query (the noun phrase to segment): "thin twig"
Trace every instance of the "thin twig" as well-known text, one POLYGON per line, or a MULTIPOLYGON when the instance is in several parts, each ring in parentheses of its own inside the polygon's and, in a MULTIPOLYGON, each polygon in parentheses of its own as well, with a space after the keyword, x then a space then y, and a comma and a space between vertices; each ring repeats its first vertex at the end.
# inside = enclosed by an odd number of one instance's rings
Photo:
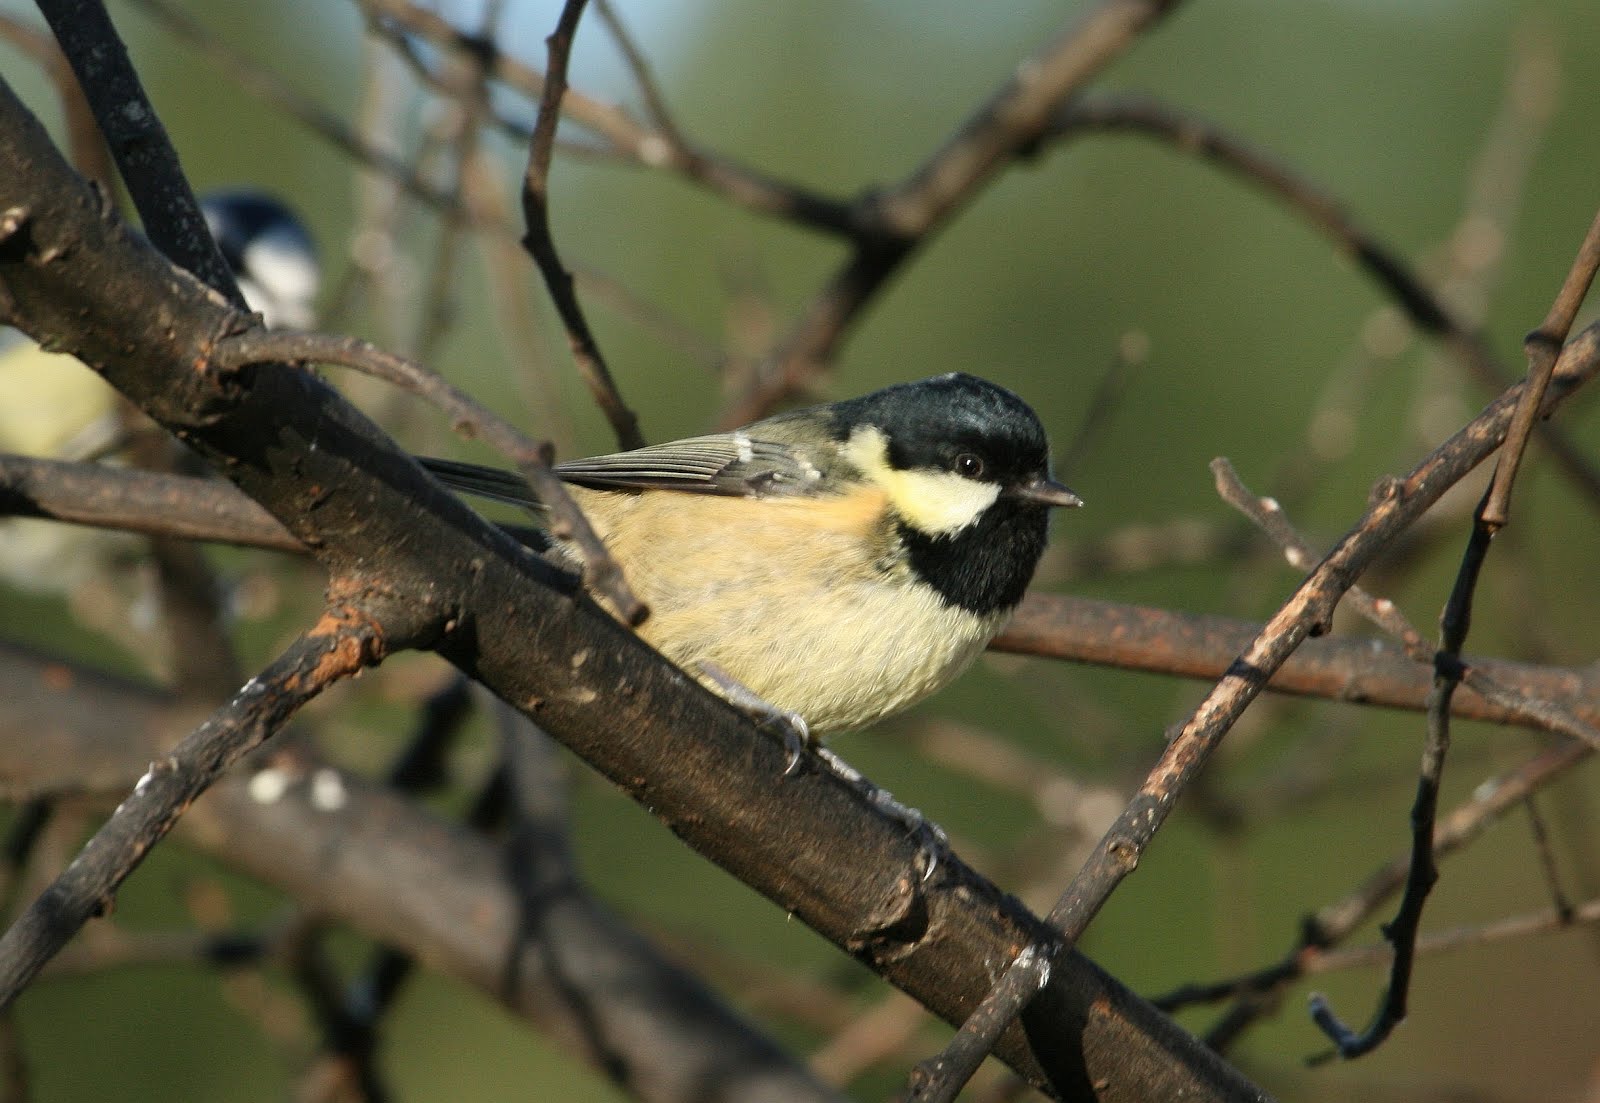
POLYGON ((164 758, 153 763, 129 795, 68 867, 0 939, 0 1011, 4 1011, 46 963, 88 919, 109 910, 118 887, 194 801, 227 768, 278 730, 297 710, 334 682, 352 675, 381 658, 383 647, 373 622, 350 613, 335 615, 331 609, 317 626, 297 639, 288 649, 164 758))
POLYGON ((1494 475, 1487 501, 1482 510, 1483 521, 1495 532, 1509 520, 1511 492, 1518 469, 1559 354, 1600 264, 1600 211, 1597 211, 1566 278, 1541 325, 1527 336, 1524 345, 1529 365, 1526 386, 1494 475))
POLYGON ((1086 455, 1122 404, 1136 371, 1149 359, 1150 343, 1145 333, 1127 332, 1122 335, 1110 362, 1100 374, 1084 410, 1077 430, 1055 454, 1054 460, 1057 470, 1071 473, 1086 455))
POLYGON ((1522 804, 1526 811, 1535 847, 1556 914, 1570 921, 1575 915, 1574 907, 1563 887, 1559 868, 1546 825, 1532 794, 1528 794, 1522 804))
MULTIPOLYGON (((1576 924, 1600 924, 1600 900, 1591 900, 1578 907, 1568 905, 1530 914, 1510 917, 1477 926, 1465 926, 1439 931, 1418 938, 1415 949, 1418 956, 1441 953, 1564 930, 1576 924)), ((1310 954, 1304 970, 1308 974, 1318 974, 1383 962, 1393 955, 1393 947, 1385 941, 1378 944, 1310 954)))
POLYGON ((549 219, 549 175, 561 104, 566 88, 566 71, 572 43, 587 0, 566 0, 555 30, 547 39, 549 58, 524 180, 522 203, 527 230, 522 242, 538 266, 568 335, 569 346, 587 387, 612 426, 620 447, 628 451, 645 445, 636 416, 622 399, 577 299, 572 274, 564 267, 552 237, 549 219))
MULTIPOLYGON (((1255 496, 1244 483, 1228 459, 1219 456, 1209 464, 1219 497, 1246 516, 1281 548, 1287 562, 1298 571, 1314 570, 1320 558, 1293 527, 1276 499, 1255 496)), ((1351 586, 1345 598, 1360 614, 1399 640, 1411 656, 1420 662, 1432 663, 1432 651, 1406 617, 1392 601, 1372 595, 1359 586, 1351 586)))
POLYGON ((664 96, 645 56, 634 40, 609 0, 595 0, 596 10, 619 49, 643 100, 651 123, 673 146, 683 148, 686 144, 667 107, 664 96))
POLYGON ((351 368, 398 386, 443 410, 461 435, 479 437, 512 460, 551 515, 551 533, 576 542, 583 551, 585 583, 595 592, 603 594, 627 623, 637 625, 648 615, 648 609, 634 597, 618 566, 550 467, 548 449, 421 364, 387 352, 359 339, 284 330, 267 331, 258 327, 219 343, 212 358, 218 368, 235 369, 260 362, 312 361, 351 368))

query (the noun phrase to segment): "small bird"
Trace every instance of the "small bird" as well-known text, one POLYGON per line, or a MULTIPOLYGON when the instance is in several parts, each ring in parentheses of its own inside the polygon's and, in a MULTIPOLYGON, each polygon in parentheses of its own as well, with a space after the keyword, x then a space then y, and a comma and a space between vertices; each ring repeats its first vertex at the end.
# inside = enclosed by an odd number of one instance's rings
MULTIPOLYGON (((751 695, 780 714, 800 719, 813 737, 866 726, 914 704, 957 678, 1001 629, 1024 594, 1046 544, 1049 509, 1083 504, 1051 475, 1047 437, 1035 412, 1011 391, 969 374, 954 373, 886 388, 858 398, 782 413, 734 431, 558 464, 555 469, 652 614, 638 630, 643 639, 716 692, 745 705, 751 695)), ((456 490, 537 509, 530 487, 514 472, 425 458, 426 469, 456 490)), ((548 552, 572 566, 582 561, 569 543, 548 540, 548 552)))
MULTIPOLYGON (((86 460, 115 451, 127 436, 116 392, 98 375, 70 355, 47 352, 19 332, 0 330, 0 451, 57 459, 86 460)), ((202 212, 252 311, 260 313, 267 327, 308 327, 314 321, 313 302, 320 286, 320 273, 310 236, 293 212, 271 196, 251 190, 209 192, 198 200, 202 212)), ((0 519, 0 581, 36 593, 70 593, 143 545, 129 534, 66 525, 42 519, 0 519)))
POLYGON ((211 191, 200 197, 199 205, 208 227, 233 275, 250 310, 261 315, 263 323, 268 329, 307 329, 316 323, 314 302, 322 284, 315 246, 306 227, 290 209, 270 194, 248 189, 211 191))

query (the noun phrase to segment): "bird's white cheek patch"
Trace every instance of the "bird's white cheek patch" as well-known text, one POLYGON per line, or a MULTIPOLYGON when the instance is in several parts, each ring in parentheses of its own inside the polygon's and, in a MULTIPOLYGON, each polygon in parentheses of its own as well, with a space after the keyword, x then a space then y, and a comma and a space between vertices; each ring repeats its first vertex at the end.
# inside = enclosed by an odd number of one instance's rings
POLYGON ((996 485, 977 482, 952 473, 928 470, 892 471, 885 483, 891 502, 911 526, 929 535, 951 535, 971 525, 997 500, 1000 488, 996 485))
POLYGON ((929 469, 895 470, 887 461, 887 443, 880 431, 869 429, 856 430, 845 448, 848 458, 886 492, 893 507, 908 524, 931 536, 951 535, 973 524, 999 498, 1000 486, 964 478, 954 473, 929 469))

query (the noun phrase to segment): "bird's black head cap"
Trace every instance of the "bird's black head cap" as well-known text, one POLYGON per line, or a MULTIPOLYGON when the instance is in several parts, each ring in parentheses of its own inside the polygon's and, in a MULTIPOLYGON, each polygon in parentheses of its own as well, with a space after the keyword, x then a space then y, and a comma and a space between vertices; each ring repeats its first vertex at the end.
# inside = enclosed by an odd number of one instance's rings
POLYGON ((928 468, 949 470, 956 456, 971 452, 986 462, 986 480, 1004 483, 1027 481, 1048 470, 1049 447, 1044 429, 1033 409, 1013 392, 973 375, 957 372, 893 386, 835 405, 833 430, 842 441, 863 424, 880 428, 888 442, 888 461, 896 469, 928 468))
POLYGON ((883 435, 888 465, 902 471, 930 469, 1001 486, 1001 496, 969 524, 953 532, 929 533, 902 521, 896 534, 917 576, 935 589, 947 603, 980 615, 1003 613, 1018 604, 1046 544, 1048 507, 1012 493, 1049 477, 1049 447, 1043 427, 1034 411, 1013 392, 970 374, 954 373, 890 387, 834 406, 832 432, 842 442, 866 427, 883 435))
POLYGON ((274 197, 266 193, 247 189, 212 191, 201 197, 200 205, 208 226, 230 268, 237 274, 245 270, 245 255, 251 244, 269 233, 293 240, 310 256, 316 253, 309 233, 291 209, 274 197))

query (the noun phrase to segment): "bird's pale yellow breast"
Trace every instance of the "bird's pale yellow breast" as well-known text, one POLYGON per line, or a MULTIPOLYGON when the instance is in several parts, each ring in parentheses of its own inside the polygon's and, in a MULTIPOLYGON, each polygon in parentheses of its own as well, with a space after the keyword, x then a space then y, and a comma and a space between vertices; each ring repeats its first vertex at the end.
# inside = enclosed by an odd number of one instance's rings
POLYGON ((1003 618, 979 617, 950 605, 884 553, 895 533, 886 518, 890 500, 886 488, 872 487, 837 496, 750 498, 655 492, 632 494, 575 489, 575 495, 620 564, 636 594, 653 608, 639 635, 692 674, 709 663, 776 707, 799 713, 818 734, 864 726, 917 701, 955 678, 980 652, 1003 618))

